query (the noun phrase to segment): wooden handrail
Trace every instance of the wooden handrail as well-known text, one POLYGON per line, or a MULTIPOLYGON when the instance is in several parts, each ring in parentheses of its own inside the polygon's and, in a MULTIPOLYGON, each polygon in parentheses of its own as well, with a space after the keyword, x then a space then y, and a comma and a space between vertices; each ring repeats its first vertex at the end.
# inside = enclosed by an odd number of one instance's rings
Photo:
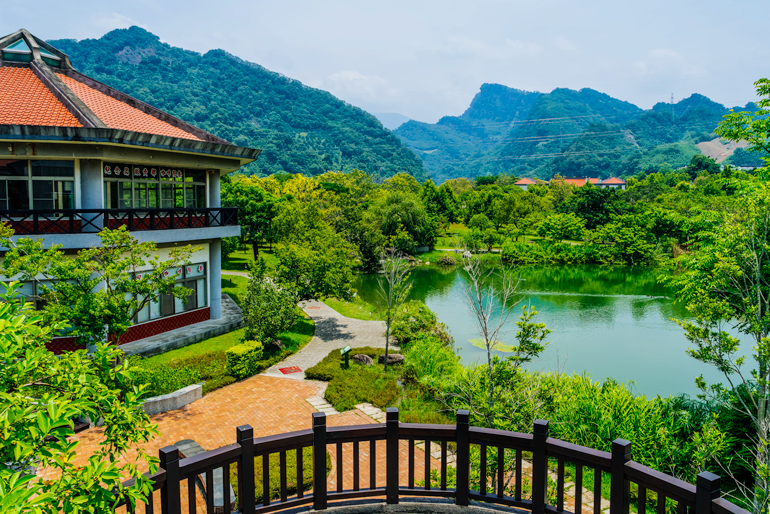
MULTIPOLYGON (((565 510, 565 461, 575 465, 574 488, 581 491, 586 467, 594 476, 593 513, 601 512, 601 483, 603 473, 610 476, 610 514, 629 514, 631 481, 638 485, 640 509, 646 505, 648 490, 657 493, 659 514, 665 514, 667 499, 678 503, 677 513, 682 514, 690 507, 692 514, 749 514, 745 510, 721 497, 719 477, 708 472, 700 473, 694 485, 631 461, 631 442, 614 440, 612 453, 593 449, 548 437, 548 422, 535 421, 533 435, 469 426, 469 411, 457 411, 457 425, 427 425, 398 422, 398 409, 388 408, 386 424, 327 427, 325 413, 313 413, 313 429, 255 438, 249 425, 237 427, 237 443, 181 460, 174 446, 160 449, 162 469, 150 477, 154 482, 153 489, 161 491, 161 514, 182 514, 180 484, 205 471, 208 482, 215 469, 221 468, 228 495, 231 463, 238 464, 238 499, 240 512, 248 514, 294 508, 311 502, 315 510, 326 510, 329 501, 385 497, 386 502, 396 504, 401 497, 414 496, 454 498, 456 505, 466 505, 472 500, 531 510, 535 514, 571 513, 565 510), (337 467, 337 489, 327 492, 326 455, 329 445, 336 447, 337 467), (269 457, 273 454, 279 454, 280 499, 271 499, 269 457), (303 449, 312 446, 313 494, 305 492, 303 449), (353 445, 352 489, 343 489, 344 473, 344 445, 353 445), (447 485, 448 445, 456 442, 456 488, 447 485), (525 470, 522 452, 532 453, 531 496, 523 498, 525 470), (361 443, 369 452, 369 484, 360 484, 361 443), (254 482, 255 458, 263 473, 262 504, 256 506, 254 482), (415 476, 415 441, 425 441, 423 475, 415 476), (378 484, 375 477, 382 464, 376 457, 378 443, 385 448, 386 482, 378 484), (434 467, 430 442, 440 445, 439 469, 434 467), (288 469, 286 454, 296 450, 297 469, 288 469), (296 479, 297 495, 290 497, 287 493, 288 478, 296 479), (548 468, 548 458, 557 460, 556 488, 553 492, 553 469, 548 468), (479 461, 470 462, 471 445, 479 447, 479 461), (408 472, 409 486, 400 485, 401 466, 408 472), (407 443, 409 458, 403 463, 401 440, 407 443), (434 468, 440 474, 439 483, 433 484, 431 472, 434 468), (555 506, 548 503, 548 491, 558 497, 555 506), (471 490, 471 477, 478 482, 479 490, 471 490)), ((188 512, 196 514, 196 491, 187 490, 188 512)), ((589 514, 582 506, 583 494, 574 494, 575 513, 589 514)), ((210 514, 214 514, 213 490, 206 487, 206 504, 210 514)), ((226 501, 222 512, 229 513, 230 505, 226 501)), ((147 512, 154 512, 150 497, 147 512)), ((132 487, 135 481, 129 480, 123 486, 132 487)))

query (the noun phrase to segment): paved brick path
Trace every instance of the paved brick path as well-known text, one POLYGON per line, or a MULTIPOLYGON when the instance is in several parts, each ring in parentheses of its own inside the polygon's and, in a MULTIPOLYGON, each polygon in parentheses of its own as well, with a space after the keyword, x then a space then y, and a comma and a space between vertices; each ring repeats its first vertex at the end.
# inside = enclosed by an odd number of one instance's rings
MULTIPOLYGON (((319 362, 333 350, 343 348, 349 345, 355 347, 370 346, 380 348, 385 348, 385 323, 381 321, 366 321, 345 317, 325 304, 319 301, 307 301, 300 304, 303 309, 316 323, 316 330, 315 335, 309 344, 299 352, 266 370, 263 374, 269 376, 282 377, 297 380, 304 380, 305 376, 304 371, 319 362), (278 369, 297 365, 303 372, 284 375, 278 369)), ((393 351, 398 351, 398 346, 392 346, 393 351)))

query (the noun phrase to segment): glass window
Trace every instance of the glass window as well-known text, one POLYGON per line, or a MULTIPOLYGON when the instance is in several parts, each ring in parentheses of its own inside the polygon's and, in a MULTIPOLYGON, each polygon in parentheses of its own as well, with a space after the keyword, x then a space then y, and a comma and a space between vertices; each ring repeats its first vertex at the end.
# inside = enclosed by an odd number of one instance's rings
POLYGON ((206 278, 198 278, 197 281, 197 297, 198 295, 197 303, 197 307, 200 308, 207 306, 206 283, 206 278))
POLYGON ((161 208, 165 209, 174 207, 174 188, 173 184, 163 183, 161 185, 161 208))
POLYGON ((32 176, 43 177, 74 177, 74 161, 31 161, 32 176))
POLYGON ((7 180, 9 181, 4 181, 7 188, 8 208, 12 210, 16 209, 27 210, 30 208, 29 199, 29 183, 25 180, 7 180))
MULTIPOLYGON (((181 313, 185 311, 186 300, 174 297, 173 296, 174 302, 174 313, 181 313)), ((176 288, 184 287, 184 283, 178 283, 173 286, 176 288)))
POLYGON ((206 170, 191 170, 187 169, 189 170, 185 170, 185 182, 200 182, 205 183, 206 179, 206 170))
POLYGON ((0 160, 0 176, 4 177, 7 176, 27 176, 28 162, 27 160, 0 160))
POLYGON ((110 209, 126 209, 131 208, 132 202, 132 184, 128 181, 122 181, 116 182, 112 181, 110 182, 105 182, 105 208, 110 209))
POLYGON ((186 298, 184 306, 184 310, 187 311, 193 310, 198 308, 198 294, 197 290, 198 282, 197 280, 188 280, 184 282, 184 287, 185 287, 191 290, 191 292, 186 298))

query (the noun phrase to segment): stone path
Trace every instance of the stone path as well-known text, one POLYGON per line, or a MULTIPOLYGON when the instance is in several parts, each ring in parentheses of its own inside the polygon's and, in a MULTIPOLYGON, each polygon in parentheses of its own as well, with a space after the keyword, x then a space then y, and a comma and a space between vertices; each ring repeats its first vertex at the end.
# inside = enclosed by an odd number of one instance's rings
MULTIPOLYGON (((305 379, 305 370, 318 363, 332 351, 341 349, 346 346, 359 347, 368 346, 380 348, 385 348, 385 323, 381 321, 366 321, 345 317, 322 302, 313 300, 299 303, 304 311, 315 321, 316 327, 315 335, 309 344, 297 353, 266 370, 262 375, 301 380, 305 379), (300 368, 302 372, 283 374, 278 369, 295 366, 300 368)), ((391 346, 393 352, 400 349, 396 346, 391 346)))
POLYGON ((244 277, 249 277, 249 273, 245 272, 234 271, 228 270, 221 270, 221 274, 224 275, 232 275, 244 277))

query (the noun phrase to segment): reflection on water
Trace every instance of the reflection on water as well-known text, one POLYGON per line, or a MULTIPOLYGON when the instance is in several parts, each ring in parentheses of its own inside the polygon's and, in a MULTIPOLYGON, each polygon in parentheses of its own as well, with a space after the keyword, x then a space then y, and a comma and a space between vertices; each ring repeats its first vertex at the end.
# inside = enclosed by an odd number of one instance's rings
MULTIPOLYGON (((636 391, 649 397, 674 395, 680 393, 695 394, 694 377, 700 374, 711 380, 720 380, 720 375, 707 365, 697 362, 686 354, 687 342, 681 329, 670 318, 688 318, 686 310, 670 298, 672 292, 657 281, 657 270, 638 268, 609 268, 588 265, 565 267, 527 267, 516 270, 522 279, 520 301, 522 305, 531 302, 539 312, 539 321, 545 322, 553 332, 549 338, 550 344, 537 362, 529 364, 530 369, 546 371, 559 369, 568 373, 586 373, 599 380, 610 377, 623 382, 634 381, 636 391)), ((464 363, 481 362, 485 357, 485 351, 471 345, 468 340, 478 338, 474 322, 466 306, 461 286, 464 274, 458 270, 433 267, 419 267, 412 271, 413 286, 410 298, 424 301, 449 328, 456 341, 456 347, 464 363)), ((364 301, 377 304, 376 275, 359 276, 355 285, 364 301)), ((508 342, 515 336, 515 331, 508 335, 508 342)))

